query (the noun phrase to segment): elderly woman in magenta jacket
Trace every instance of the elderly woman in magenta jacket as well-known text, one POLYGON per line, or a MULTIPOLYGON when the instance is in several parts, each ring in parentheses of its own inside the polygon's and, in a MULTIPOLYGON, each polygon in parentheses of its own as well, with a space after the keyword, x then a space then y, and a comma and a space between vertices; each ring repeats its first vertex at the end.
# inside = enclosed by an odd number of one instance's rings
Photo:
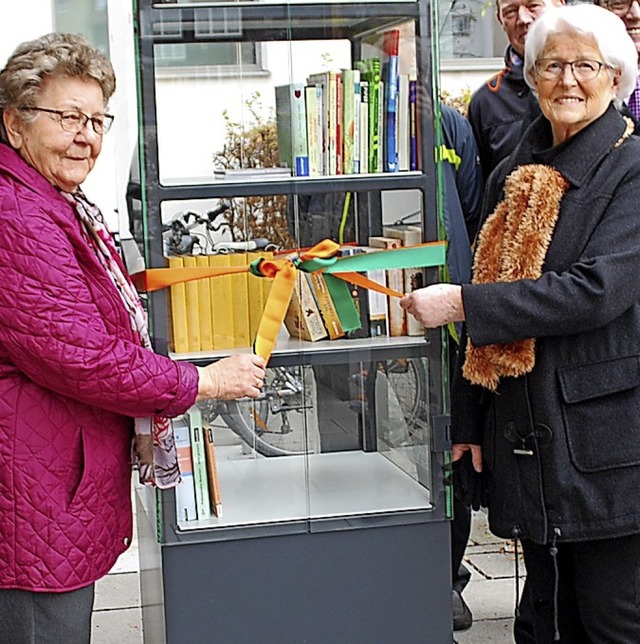
POLYGON ((0 293, 0 639, 4 642, 56 642, 86 644, 89 639, 94 581, 106 574, 131 541, 132 521, 130 502, 131 445, 134 440, 142 482, 167 487, 180 478, 168 418, 184 412, 198 399, 257 396, 264 377, 263 360, 256 356, 235 356, 202 369, 155 354, 150 347, 144 312, 98 211, 79 189, 100 153, 102 141, 113 119, 105 110, 116 84, 110 62, 81 37, 54 33, 19 46, 0 73, 0 110, 3 118, 0 151, 0 265, 4 283, 0 293))
POLYGON ((476 247, 471 285, 432 285, 404 298, 404 306, 428 327, 465 320, 465 333, 452 395, 453 459, 471 459, 485 486, 491 530, 500 537, 521 539, 533 604, 537 642, 640 642, 640 251, 640 141, 632 134, 634 124, 615 109, 634 90, 638 55, 620 20, 614 14, 593 5, 577 5, 549 10, 529 30, 525 52, 525 78, 537 94, 543 114, 529 128, 515 150, 489 177, 484 207, 485 220, 476 247))

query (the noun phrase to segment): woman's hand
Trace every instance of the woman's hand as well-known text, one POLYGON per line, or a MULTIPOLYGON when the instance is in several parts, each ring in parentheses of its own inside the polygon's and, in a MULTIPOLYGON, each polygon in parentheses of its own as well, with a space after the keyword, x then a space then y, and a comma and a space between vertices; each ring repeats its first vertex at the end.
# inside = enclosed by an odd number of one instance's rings
POLYGON ((477 473, 481 473, 483 469, 482 456, 482 446, 475 444, 452 444, 452 461, 455 462, 461 459, 466 452, 470 452, 473 468, 477 473))
POLYGON ((238 354, 221 360, 204 367, 197 367, 199 375, 198 391, 197 400, 210 399, 230 400, 243 397, 257 398, 263 385, 265 374, 265 363, 263 358, 254 354, 238 354))
POLYGON ((407 295, 401 301, 401 306, 427 328, 435 328, 453 322, 462 322, 465 318, 461 292, 461 286, 448 284, 435 284, 424 288, 418 289, 407 295))

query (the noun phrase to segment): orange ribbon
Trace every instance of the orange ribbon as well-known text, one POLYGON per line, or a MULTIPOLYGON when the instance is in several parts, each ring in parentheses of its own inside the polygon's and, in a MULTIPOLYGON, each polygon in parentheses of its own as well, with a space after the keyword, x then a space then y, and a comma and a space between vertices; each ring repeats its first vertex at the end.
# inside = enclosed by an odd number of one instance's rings
MULTIPOLYGON (((298 269, 305 261, 308 265, 300 268, 309 272, 324 272, 330 264, 334 266, 341 260, 337 256, 341 245, 331 240, 325 239, 302 253, 296 258, 263 258, 246 266, 224 267, 191 267, 147 269, 131 276, 133 283, 139 291, 151 292, 173 285, 189 281, 237 273, 250 272, 255 275, 272 279, 273 283, 259 324, 254 344, 254 352, 268 361, 273 350, 293 294, 298 269)), ((369 290, 373 290, 388 296, 402 298, 404 294, 391 289, 354 271, 342 272, 331 270, 333 276, 369 290)), ((389 250, 381 250, 376 253, 395 253, 408 248, 389 250)), ((444 242, 435 242, 424 246, 440 245, 444 247, 444 242)))

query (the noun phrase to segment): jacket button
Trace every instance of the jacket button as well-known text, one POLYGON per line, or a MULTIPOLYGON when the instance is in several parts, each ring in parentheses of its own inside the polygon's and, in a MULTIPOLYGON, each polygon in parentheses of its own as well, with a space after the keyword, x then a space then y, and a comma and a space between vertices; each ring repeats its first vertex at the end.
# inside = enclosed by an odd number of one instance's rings
POLYGON ((131 539, 129 537, 125 537, 123 540, 124 545, 128 548, 131 542, 131 539))

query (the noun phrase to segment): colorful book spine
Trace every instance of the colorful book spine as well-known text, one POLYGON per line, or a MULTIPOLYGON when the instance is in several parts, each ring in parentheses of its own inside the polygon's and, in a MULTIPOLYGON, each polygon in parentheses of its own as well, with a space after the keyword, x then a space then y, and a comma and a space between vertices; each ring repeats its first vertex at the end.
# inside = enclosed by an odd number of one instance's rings
POLYGON ((417 83, 417 78, 412 74, 409 79, 409 169, 414 171, 419 169, 418 152, 418 138, 417 83))
POLYGON ((209 425, 203 425, 205 452, 208 480, 209 498, 211 510, 217 518, 222 518, 222 500, 219 482, 213 430, 209 425))
MULTIPOLYGON (((195 281, 198 292, 200 340, 200 351, 210 351, 214 349, 213 340, 213 332, 211 310, 211 292, 208 278, 195 281)), ((207 255, 199 255, 195 258, 197 267, 208 267, 209 263, 207 255)))
POLYGON ((385 90, 385 122, 386 126, 385 139, 385 171, 390 172, 398 171, 397 125, 398 93, 399 76, 398 71, 398 49, 400 32, 398 28, 384 32, 383 53, 386 57, 385 90))
MULTIPOLYGON (((173 351, 176 353, 184 353, 189 352, 187 322, 186 293, 185 283, 170 286, 170 303, 173 351)), ((169 262, 169 268, 180 268, 184 266, 183 258, 179 257, 170 257, 169 262)))
MULTIPOLYGON (((403 246, 412 246, 422 243, 422 231, 419 226, 403 225, 396 226, 384 227, 383 232, 385 237, 394 238, 399 240, 403 246)), ((419 268, 407 269, 403 270, 404 280, 404 284, 403 293, 409 293, 422 287, 423 277, 423 271, 419 268)), ((410 314, 406 316, 407 335, 412 336, 420 336, 424 335, 424 328, 420 322, 410 314)))
POLYGON ((343 155, 343 145, 344 141, 343 130, 343 113, 344 91, 341 72, 336 72, 336 95, 335 114, 336 142, 336 174, 344 174, 343 155))
POLYGON ((315 341, 327 338, 327 334, 318 305, 313 295, 308 279, 309 273, 298 272, 294 291, 284 321, 286 327, 291 337, 297 338, 309 341, 315 341))
MULTIPOLYGON (((387 299, 389 325, 388 330, 391 337, 403 336, 407 334, 406 319, 406 314, 400 303, 400 299, 389 297, 387 299)), ((391 289, 400 293, 404 292, 404 277, 402 269, 390 269, 385 271, 386 286, 391 289)), ((369 245, 374 248, 387 249, 395 249, 401 246, 400 240, 388 237, 378 236, 373 236, 369 238, 369 245)))
POLYGON ((211 512, 209 500, 209 494, 202 419, 201 413, 197 406, 193 405, 185 414, 189 428, 193 465, 193 476, 198 519, 205 519, 211 517, 211 512))
POLYGON ((359 156, 360 172, 365 173, 369 172, 368 160, 369 154, 369 85, 367 81, 361 81, 360 86, 360 90, 361 98, 359 108, 359 141, 360 149, 359 156))
POLYGON ((381 64, 379 58, 374 57, 356 61, 355 66, 361 73, 361 82, 366 81, 368 89, 368 151, 367 172, 374 173, 379 171, 379 149, 380 143, 379 132, 380 128, 379 119, 379 111, 381 83, 381 64))
POLYGON ((349 69, 342 69, 342 86, 343 90, 342 111, 342 130, 343 170, 343 174, 353 174, 355 171, 355 162, 356 158, 355 149, 355 129, 356 125, 355 116, 355 70, 349 69))
POLYGON ((314 297, 317 303, 326 329, 330 339, 336 339, 344 336, 345 332, 342 326, 337 312, 324 278, 321 273, 310 273, 308 279, 314 297))
MULTIPOLYGON (((197 281, 185 282, 185 291, 187 311, 188 352, 199 352, 201 349, 200 318, 198 292, 198 286, 197 281)), ((187 255, 183 257, 185 267, 196 267, 196 256, 187 255)))
POLYGON ((309 160, 309 176, 315 176, 322 175, 324 171, 323 166, 323 139, 322 96, 322 85, 318 84, 314 84, 305 86, 306 113, 307 121, 307 141, 309 160))
POLYGON ((309 176, 309 161, 307 143, 307 133, 304 83, 294 83, 275 87, 276 121, 278 133, 278 150, 280 163, 293 169, 296 176, 309 176))
POLYGON ((410 114, 409 107, 409 75, 400 73, 399 78, 398 109, 397 120, 398 137, 397 139, 398 155, 398 171, 408 171, 410 160, 410 129, 409 118, 410 114))
POLYGON ((189 426, 181 419, 174 419, 172 423, 179 467, 181 479, 175 490, 177 516, 179 521, 191 521, 197 519, 197 513, 193 469, 191 444, 189 426))

